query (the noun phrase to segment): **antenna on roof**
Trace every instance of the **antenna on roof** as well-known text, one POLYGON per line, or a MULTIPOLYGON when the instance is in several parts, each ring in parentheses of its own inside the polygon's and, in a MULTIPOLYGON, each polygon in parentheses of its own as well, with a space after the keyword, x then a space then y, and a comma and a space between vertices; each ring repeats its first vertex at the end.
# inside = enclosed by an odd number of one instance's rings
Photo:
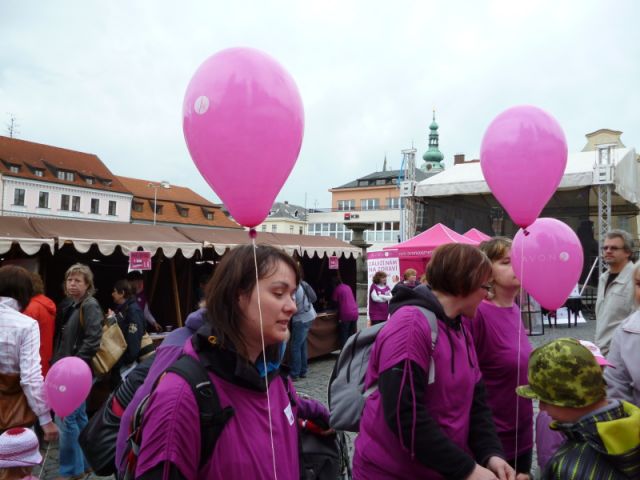
POLYGON ((20 133, 18 129, 19 124, 17 122, 17 118, 13 113, 7 112, 7 114, 9 117, 9 122, 6 124, 8 136, 12 138, 19 133, 20 133))

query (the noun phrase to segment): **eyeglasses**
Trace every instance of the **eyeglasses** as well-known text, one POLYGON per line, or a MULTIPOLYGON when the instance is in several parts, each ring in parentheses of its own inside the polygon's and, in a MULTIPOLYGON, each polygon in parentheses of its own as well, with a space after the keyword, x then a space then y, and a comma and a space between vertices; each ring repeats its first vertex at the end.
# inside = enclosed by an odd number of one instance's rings
POLYGON ((602 249, 602 251, 616 251, 624 249, 622 248, 624 247, 612 246, 603 246, 602 249))
POLYGON ((482 285, 479 287, 487 291, 488 292, 490 292, 492 288, 492 286, 487 284, 488 285, 482 285))

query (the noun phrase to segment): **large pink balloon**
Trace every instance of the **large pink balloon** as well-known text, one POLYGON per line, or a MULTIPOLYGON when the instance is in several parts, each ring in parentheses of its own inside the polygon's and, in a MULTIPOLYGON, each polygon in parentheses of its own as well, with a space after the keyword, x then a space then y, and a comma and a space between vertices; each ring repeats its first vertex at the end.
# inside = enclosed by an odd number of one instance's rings
POLYGON ((563 305, 571 292, 577 284, 583 267, 583 251, 579 239, 572 229, 561 221, 551 218, 539 218, 524 231, 520 228, 514 239, 511 252, 512 263, 515 274, 520 280, 523 288, 529 293, 545 308, 549 310, 556 310, 563 305))
POLYGON ((279 191, 293 168, 301 148, 304 126, 304 113, 301 98, 294 80, 273 58, 258 50, 246 48, 232 48, 220 52, 208 58, 198 69, 188 85, 183 104, 183 131, 191 157, 202 175, 224 203, 235 220, 243 226, 253 227, 261 223, 267 216, 279 191))
POLYGON ((517 106, 504 111, 493 120, 486 131, 481 145, 480 162, 484 177, 495 197, 509 214, 514 223, 524 228, 533 223, 557 188, 565 171, 567 159, 567 146, 564 133, 558 122, 546 112, 534 106, 517 106))
POLYGON ((91 370, 87 363, 80 358, 71 356, 63 358, 59 360, 50 368, 45 379, 45 388, 48 400, 50 406, 58 416, 63 417, 67 416, 79 407, 86 399, 91 389, 92 381, 92 375, 91 370))

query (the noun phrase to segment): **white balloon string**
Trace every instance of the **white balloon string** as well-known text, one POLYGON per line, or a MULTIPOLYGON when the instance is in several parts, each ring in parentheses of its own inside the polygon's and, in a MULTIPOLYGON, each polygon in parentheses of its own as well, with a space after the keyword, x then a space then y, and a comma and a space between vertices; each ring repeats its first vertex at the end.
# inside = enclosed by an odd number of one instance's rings
POLYGON ((269 390, 268 371, 263 324, 263 319, 261 307, 261 303, 259 283, 259 276, 256 251, 257 249, 255 238, 252 238, 253 249, 256 280, 256 287, 259 317, 260 329, 261 337, 263 362, 265 375, 264 374, 267 402, 270 438, 272 457, 274 480, 277 480, 277 475, 275 449, 273 434, 273 428, 269 390))
MULTIPOLYGON (((520 283, 520 303, 519 307, 520 311, 520 320, 518 323, 518 333, 517 340, 518 344, 517 353, 517 361, 516 388, 520 382, 521 360, 521 340, 523 324, 521 310, 525 300, 525 292, 523 287, 524 281, 524 241, 526 241, 526 235, 523 235, 523 239, 521 248, 520 283)), ((514 468, 517 474, 518 452, 519 428, 519 408, 520 400, 518 396, 516 396, 515 428, 515 445, 514 468)), ((531 310, 529 307, 529 302, 527 302, 528 315, 529 321, 529 328, 531 331, 531 310)), ((525 232, 523 228, 523 233, 525 232)))
POLYGON ((43 478, 44 478, 45 468, 48 457, 51 442, 47 442, 47 447, 45 453, 44 458, 41 464, 40 472, 40 476, 43 478))

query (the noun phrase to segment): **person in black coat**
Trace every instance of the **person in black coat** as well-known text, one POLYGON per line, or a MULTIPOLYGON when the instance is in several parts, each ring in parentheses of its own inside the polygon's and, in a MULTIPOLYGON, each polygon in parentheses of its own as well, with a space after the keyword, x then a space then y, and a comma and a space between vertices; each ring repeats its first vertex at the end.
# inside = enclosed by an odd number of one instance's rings
POLYGON ((138 306, 131 284, 126 280, 118 280, 115 284, 112 292, 112 296, 115 306, 115 310, 109 310, 107 318, 111 319, 115 317, 127 343, 127 348, 123 355, 114 367, 112 372, 114 377, 119 376, 125 376, 135 364, 139 357, 142 337, 145 332, 144 315, 142 309, 138 306))

